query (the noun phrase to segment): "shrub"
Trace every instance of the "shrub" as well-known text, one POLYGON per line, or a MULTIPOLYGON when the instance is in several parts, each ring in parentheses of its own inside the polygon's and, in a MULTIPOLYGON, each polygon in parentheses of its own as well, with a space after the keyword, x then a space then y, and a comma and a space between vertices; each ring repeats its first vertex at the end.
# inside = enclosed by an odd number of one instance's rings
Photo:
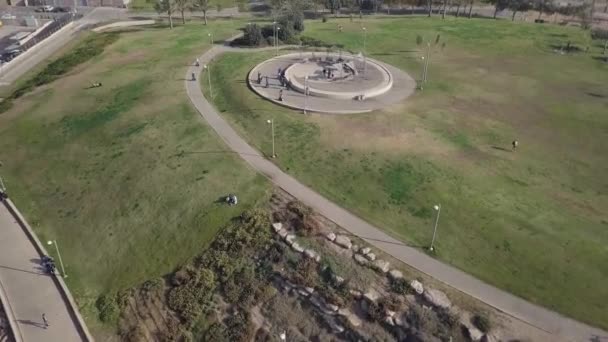
POLYGON ((317 271, 317 265, 312 259, 306 258, 300 258, 297 263, 296 268, 296 282, 308 287, 314 287, 318 284, 319 278, 317 271))
POLYGON ((263 42, 264 37, 262 36, 262 32, 260 28, 257 24, 252 24, 246 26, 243 38, 243 42, 245 45, 252 46, 258 46, 262 44, 263 42))
POLYGON ((416 43, 417 45, 421 45, 423 41, 423 39, 421 35, 417 35, 416 38, 416 43))
POLYGON ((105 323, 109 323, 114 322, 117 320, 120 313, 119 307, 115 295, 105 294, 100 296, 96 302, 96 306, 98 310, 100 320, 105 323))
POLYGON ((226 342, 230 341, 228 334, 224 325, 218 322, 215 322, 209 327, 205 333, 203 341, 207 341, 222 342, 226 341, 226 342))
POLYGON ((401 310, 403 308, 404 304, 401 298, 401 296, 393 294, 390 294, 385 297, 381 298, 378 303, 384 310, 388 310, 396 312, 401 310))
POLYGON ((405 294, 409 288, 409 286, 407 282, 404 278, 398 278, 396 279, 391 279, 390 284, 390 288, 394 293, 399 294, 405 294))
POLYGON ((591 31, 591 35, 592 39, 608 40, 608 29, 596 28, 591 31))
POLYGON ((486 315, 476 314, 478 315, 473 316, 472 321, 473 324, 481 331, 485 333, 489 332, 491 329, 491 323, 489 319, 486 315))
POLYGON ((255 328, 251 319, 249 313, 238 310, 235 314, 228 317, 225 322, 227 329, 227 335, 231 341, 240 342, 238 341, 249 342, 253 338, 254 330, 255 328))
POLYGON ((385 316, 385 311, 378 303, 371 301, 373 302, 368 302, 367 313, 367 317, 370 321, 375 322, 381 322, 384 320, 385 316))
POLYGON ((328 19, 327 20, 327 16, 323 15, 321 18, 321 21, 324 23, 326 23, 328 19))

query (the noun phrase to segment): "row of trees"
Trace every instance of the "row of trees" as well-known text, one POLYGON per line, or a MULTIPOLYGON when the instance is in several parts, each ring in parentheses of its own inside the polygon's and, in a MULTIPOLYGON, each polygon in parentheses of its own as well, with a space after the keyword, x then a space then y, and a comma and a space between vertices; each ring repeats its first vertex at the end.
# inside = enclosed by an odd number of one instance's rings
MULTIPOLYGON (((391 7, 400 7, 409 6, 413 12, 414 7, 426 7, 429 18, 433 12, 440 13, 444 17, 448 10, 455 8, 455 16, 464 15, 471 17, 473 12, 472 10, 476 1, 482 4, 491 4, 495 6, 494 18, 496 18, 498 12, 506 9, 512 11, 512 19, 513 21, 517 13, 531 10, 535 10, 539 12, 539 19, 545 14, 549 14, 558 13, 571 16, 591 17, 593 12, 595 0, 590 4, 583 2, 579 4, 568 4, 567 6, 559 5, 557 0, 447 0, 340 0, 311 0, 310 5, 316 11, 323 7, 327 9, 333 14, 337 16, 342 8, 348 8, 350 13, 357 12, 372 11, 377 12, 381 6, 385 5, 389 14, 391 7)), ((608 11, 608 0, 606 0, 606 6, 604 11, 608 11)), ((283 0, 271 0, 274 2, 279 2, 283 0)))
MULTIPOLYGON (((207 12, 215 5, 211 3, 211 0, 158 0, 155 4, 155 9, 159 14, 164 13, 168 15, 170 26, 170 28, 173 28, 173 15, 180 12, 182 23, 185 24, 185 12, 190 11, 190 12, 199 11, 203 13, 204 24, 207 25, 207 12)), ((219 13, 222 8, 221 3, 217 2, 215 7, 219 13)), ((238 0, 239 3, 245 3, 246 0, 238 0)))

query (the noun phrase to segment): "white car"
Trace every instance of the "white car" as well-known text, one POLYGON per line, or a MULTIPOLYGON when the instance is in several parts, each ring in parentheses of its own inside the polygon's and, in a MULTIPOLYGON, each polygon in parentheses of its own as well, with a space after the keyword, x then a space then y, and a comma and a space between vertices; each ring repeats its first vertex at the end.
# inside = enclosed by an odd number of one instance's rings
POLYGON ((16 16, 10 13, 4 13, 1 17, 0 15, 0 19, 7 20, 14 19, 18 18, 16 16))

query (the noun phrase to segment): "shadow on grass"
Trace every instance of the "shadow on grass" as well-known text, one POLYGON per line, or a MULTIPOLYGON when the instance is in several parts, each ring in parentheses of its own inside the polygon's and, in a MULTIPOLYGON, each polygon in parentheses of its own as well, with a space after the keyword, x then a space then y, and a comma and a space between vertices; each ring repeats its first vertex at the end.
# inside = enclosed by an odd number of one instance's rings
POLYGON ((263 156, 249 153, 242 153, 231 151, 223 150, 225 151, 184 151, 179 154, 232 154, 245 155, 258 157, 262 157, 263 156))
POLYGON ((507 152, 513 152, 512 149, 507 148, 499 146, 492 146, 493 149, 499 150, 507 152))
POLYGON ((429 246, 423 245, 416 245, 408 244, 398 241, 388 241, 380 239, 373 238, 360 235, 358 235, 350 233, 341 233, 340 235, 355 237, 365 240, 369 241, 373 241, 391 244, 395 245, 404 246, 415 248, 426 248, 429 246))

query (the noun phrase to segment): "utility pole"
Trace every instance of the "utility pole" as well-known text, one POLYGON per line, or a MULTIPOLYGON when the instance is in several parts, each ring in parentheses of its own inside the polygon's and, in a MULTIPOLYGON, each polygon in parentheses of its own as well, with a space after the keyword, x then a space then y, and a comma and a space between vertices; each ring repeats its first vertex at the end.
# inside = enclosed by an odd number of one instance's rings
POLYGON ((274 158, 276 157, 275 150, 275 141, 274 124, 274 119, 271 119, 267 120, 267 123, 271 125, 272 144, 272 158, 274 158))

